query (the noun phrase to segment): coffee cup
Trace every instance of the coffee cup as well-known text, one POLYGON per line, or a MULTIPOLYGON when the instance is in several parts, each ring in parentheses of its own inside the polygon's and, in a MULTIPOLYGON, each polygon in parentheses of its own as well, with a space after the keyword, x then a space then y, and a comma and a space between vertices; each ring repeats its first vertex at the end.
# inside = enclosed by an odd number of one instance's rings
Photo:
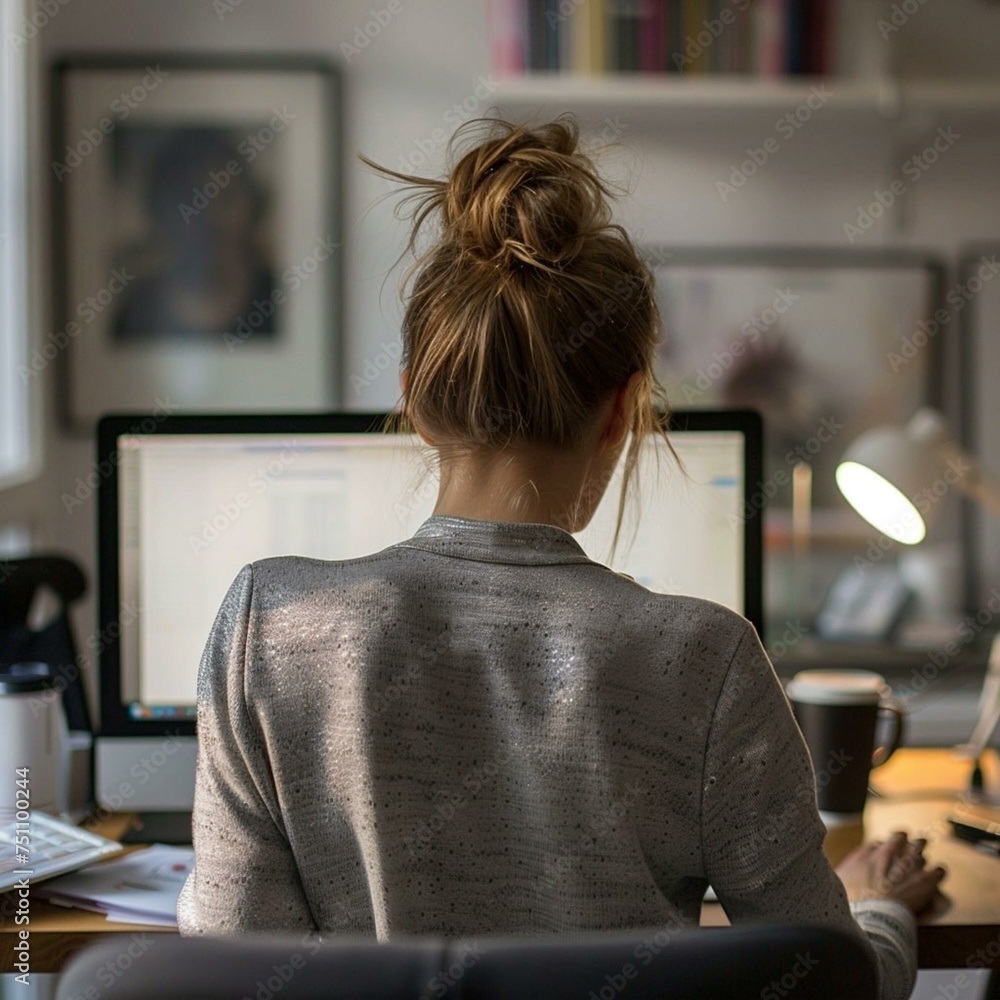
POLYGON ((891 696, 891 690, 882 675, 864 670, 809 670, 798 673, 787 685, 786 693, 811 755, 816 778, 817 802, 820 812, 837 816, 854 816, 863 813, 871 769, 885 763, 901 744, 904 730, 904 714, 900 703, 891 696), (888 739, 876 746, 876 733, 880 716, 892 719, 888 739))
POLYGON ((29 662, 0 667, 0 810, 5 816, 22 807, 20 803, 30 803, 30 808, 55 814, 62 810, 65 799, 67 725, 57 683, 59 679, 52 667, 45 663, 29 662))

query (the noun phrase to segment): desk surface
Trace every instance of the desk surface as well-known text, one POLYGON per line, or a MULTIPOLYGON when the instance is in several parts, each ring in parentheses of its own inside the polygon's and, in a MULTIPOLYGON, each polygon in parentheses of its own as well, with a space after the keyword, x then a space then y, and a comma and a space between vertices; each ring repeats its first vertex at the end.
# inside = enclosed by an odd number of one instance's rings
MULTIPOLYGON (((124 934, 177 933, 172 929, 159 926, 126 924, 108 921, 102 915, 83 910, 61 907, 33 898, 30 905, 30 922, 26 929, 30 931, 31 972, 36 973, 58 972, 72 954, 107 934, 124 934)), ((0 973, 10 973, 14 966, 14 948, 16 932, 24 928, 14 925, 13 914, 17 901, 13 893, 0 894, 0 973)), ((122 836, 129 826, 130 814, 116 814, 91 827, 95 832, 113 839, 122 836)))
MULTIPOLYGON (((944 894, 932 911, 920 917, 919 954, 921 968, 966 967, 982 949, 985 963, 1000 969, 1000 861, 950 837, 946 816, 968 782, 969 765, 946 750, 910 749, 901 751, 873 775, 873 785, 886 797, 871 799, 866 809, 864 826, 830 832, 826 849, 835 862, 863 837, 883 838, 896 829, 906 829, 912 836, 928 838, 927 857, 932 864, 944 864, 949 871, 944 894)), ((111 923, 98 914, 54 906, 35 899, 31 905, 30 935, 33 973, 58 972, 70 955, 103 935, 174 933, 167 928, 111 923)), ((0 972, 12 971, 15 926, 11 917, 15 899, 10 894, 0 897, 0 972)), ((103 822, 96 831, 113 838, 120 836, 128 824, 128 816, 114 816, 103 822)), ((709 927, 727 923, 719 904, 705 904, 701 923, 709 927)), ((988 785, 1000 789, 1000 769, 991 758, 987 772, 988 785)))
MULTIPOLYGON (((956 757, 949 749, 903 749, 872 775, 872 786, 885 797, 868 799, 863 824, 830 830, 825 850, 834 864, 864 839, 885 839, 893 830, 904 829, 914 838, 923 837, 929 841, 925 853, 930 865, 943 865, 949 871, 939 900, 917 920, 920 968, 964 968, 981 958, 984 964, 1000 970, 1000 861, 953 837, 946 818, 968 785, 971 763, 956 757)), ((701 923, 709 927, 728 923, 720 904, 705 904, 701 923)), ((1000 771, 994 756, 985 761, 987 786, 992 789, 1000 788, 1000 771)))

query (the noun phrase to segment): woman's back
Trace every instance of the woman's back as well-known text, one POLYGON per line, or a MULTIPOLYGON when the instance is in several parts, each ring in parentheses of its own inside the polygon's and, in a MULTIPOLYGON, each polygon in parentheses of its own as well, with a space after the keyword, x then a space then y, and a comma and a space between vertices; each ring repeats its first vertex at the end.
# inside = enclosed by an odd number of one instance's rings
MULTIPOLYGON (((232 917, 231 931, 275 924, 340 932, 475 934, 695 924, 709 879, 732 911, 780 906, 791 914, 800 886, 775 880, 775 865, 785 866, 790 845, 822 838, 822 827, 788 791, 809 780, 809 764, 774 676, 747 621, 709 601, 655 594, 587 558, 571 536, 557 527, 433 517, 412 539, 366 559, 337 563, 285 558, 256 563, 239 577, 215 628, 224 656, 204 673, 203 703, 220 716, 202 726, 235 742, 203 745, 203 776, 212 760, 229 783, 245 767, 242 795, 263 805, 263 830, 246 831, 245 820, 228 831, 248 853, 264 852, 274 835, 286 836, 296 867, 258 857, 251 866, 271 871, 269 887, 246 895, 245 868, 233 869, 229 848, 216 866, 199 851, 199 878, 233 883, 217 900, 232 917), (230 708, 234 684, 242 689, 246 713, 230 708)), ((210 782, 201 781, 195 828, 214 843, 229 820, 210 782)))

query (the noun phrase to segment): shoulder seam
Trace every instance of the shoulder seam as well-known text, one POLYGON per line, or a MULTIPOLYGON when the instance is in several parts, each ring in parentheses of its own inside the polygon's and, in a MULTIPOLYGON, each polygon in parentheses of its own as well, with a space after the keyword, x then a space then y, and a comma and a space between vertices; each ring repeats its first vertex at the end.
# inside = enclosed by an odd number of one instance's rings
POLYGON ((253 609, 255 593, 255 577, 254 562, 246 565, 250 577, 248 598, 246 604, 246 612, 247 618, 243 654, 243 695, 249 721, 257 730, 256 721, 251 717, 250 708, 249 675, 249 663, 250 634, 254 623, 253 609))
MULTIPOLYGON (((278 831, 285 840, 290 843, 283 816, 281 812, 277 790, 277 783, 274 777, 270 756, 268 743, 261 728, 260 720, 255 707, 252 708, 249 687, 249 655, 251 644, 251 634, 255 626, 254 603, 256 592, 254 567, 256 563, 250 563, 244 568, 249 571, 250 579, 249 595, 246 604, 246 625, 243 655, 243 689, 244 707, 247 723, 253 731, 259 751, 263 755, 262 766, 266 774, 270 786, 268 790, 271 802, 257 786, 257 794, 278 831), (277 811, 271 809, 272 801, 277 811)), ((251 774, 251 780, 257 785, 256 777, 251 774)))
POLYGON ((705 741, 701 758, 701 773, 699 781, 699 809, 698 813, 699 829, 699 846, 703 867, 705 858, 704 839, 704 811, 705 789, 705 774, 707 767, 707 758, 717 715, 719 702, 727 684, 737 654, 749 635, 752 625, 744 619, 744 627, 737 640, 731 653, 714 701, 706 733, 705 741))

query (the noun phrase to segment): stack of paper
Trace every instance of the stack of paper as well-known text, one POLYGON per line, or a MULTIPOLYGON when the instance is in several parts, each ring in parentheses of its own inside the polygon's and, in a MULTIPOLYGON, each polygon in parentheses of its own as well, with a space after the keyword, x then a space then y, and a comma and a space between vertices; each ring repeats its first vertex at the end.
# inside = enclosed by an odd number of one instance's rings
POLYGON ((182 887, 194 864, 193 849, 162 845, 154 845, 112 861, 98 864, 71 874, 51 879, 32 890, 37 896, 55 904, 80 908, 104 914, 113 921, 175 927, 177 901, 182 887))

